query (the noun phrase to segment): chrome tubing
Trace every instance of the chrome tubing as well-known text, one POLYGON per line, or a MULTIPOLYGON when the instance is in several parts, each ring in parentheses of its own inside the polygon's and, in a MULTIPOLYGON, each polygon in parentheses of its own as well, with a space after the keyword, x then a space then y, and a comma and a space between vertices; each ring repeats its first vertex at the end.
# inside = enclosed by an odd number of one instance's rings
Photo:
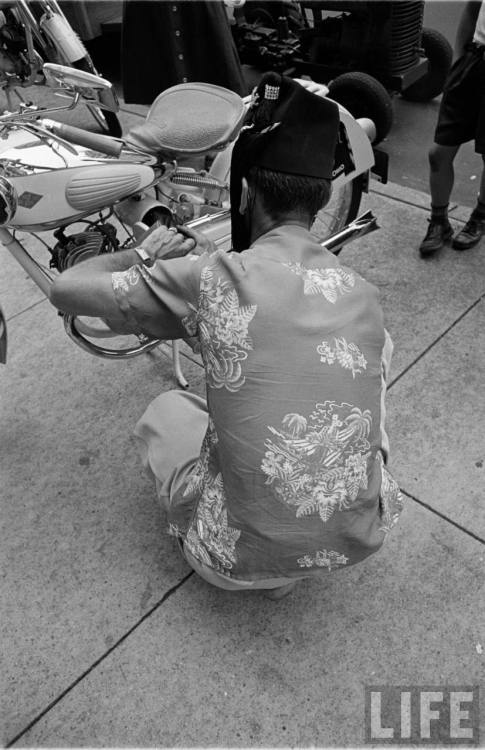
POLYGON ((352 221, 341 230, 320 243, 322 247, 332 252, 342 247, 355 239, 378 229, 377 219, 370 210, 352 221))
POLYGON ((163 339, 149 339, 135 347, 117 350, 109 349, 96 345, 84 337, 76 327, 76 316, 70 315, 63 315, 64 328, 67 334, 79 347, 96 356, 109 359, 130 359, 149 351, 158 346, 162 343, 163 339))

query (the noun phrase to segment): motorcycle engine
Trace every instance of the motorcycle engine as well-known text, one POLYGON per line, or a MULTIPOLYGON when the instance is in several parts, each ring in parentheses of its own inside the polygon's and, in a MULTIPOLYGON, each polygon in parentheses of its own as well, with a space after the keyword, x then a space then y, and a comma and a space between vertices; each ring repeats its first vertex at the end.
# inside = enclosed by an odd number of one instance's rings
POLYGON ((58 241, 52 251, 52 256, 49 267, 55 268, 60 272, 84 260, 106 253, 114 252, 119 249, 120 244, 116 236, 116 228, 107 222, 91 226, 87 231, 66 235, 63 228, 56 230, 54 235, 58 241))

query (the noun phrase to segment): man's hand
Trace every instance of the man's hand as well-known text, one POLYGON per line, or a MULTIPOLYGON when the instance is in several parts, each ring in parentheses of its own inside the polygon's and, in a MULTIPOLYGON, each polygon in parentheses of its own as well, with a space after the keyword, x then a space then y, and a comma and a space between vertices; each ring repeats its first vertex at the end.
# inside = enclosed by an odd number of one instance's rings
POLYGON ((217 248, 214 242, 210 240, 201 232, 196 231, 185 226, 174 227, 168 228, 164 226, 155 226, 148 231, 141 241, 138 246, 143 248, 148 255, 155 260, 166 260, 185 256, 190 253, 198 255, 214 252, 217 248))
POLYGON ((168 229, 165 225, 159 226, 156 225, 147 232, 138 246, 144 249, 147 254, 154 260, 165 260, 174 258, 183 257, 194 250, 196 242, 192 237, 187 237, 174 227, 168 229))
POLYGON ((183 225, 178 227, 178 232, 184 235, 188 240, 192 240, 194 244, 191 252, 198 255, 205 253, 211 254, 217 250, 217 246, 214 241, 210 240, 204 233, 195 230, 187 226, 183 225))

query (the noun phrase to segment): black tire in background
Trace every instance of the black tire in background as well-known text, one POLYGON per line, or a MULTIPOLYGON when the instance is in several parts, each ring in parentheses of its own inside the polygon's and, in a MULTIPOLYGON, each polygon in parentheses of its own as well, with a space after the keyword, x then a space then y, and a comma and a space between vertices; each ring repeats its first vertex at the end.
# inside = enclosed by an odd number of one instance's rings
POLYGON ((390 131, 393 121, 393 109, 391 97, 383 85, 372 76, 362 72, 349 72, 338 76, 328 84, 329 88, 329 96, 348 110, 355 118, 364 117, 370 118, 376 126, 376 138, 375 143, 382 141, 390 131))
POLYGON ((423 27, 422 32, 421 43, 429 63, 429 70, 424 76, 402 92, 402 97, 410 101, 421 102, 427 102, 439 95, 442 91, 451 65, 452 57, 452 47, 444 36, 439 32, 435 30, 423 27))

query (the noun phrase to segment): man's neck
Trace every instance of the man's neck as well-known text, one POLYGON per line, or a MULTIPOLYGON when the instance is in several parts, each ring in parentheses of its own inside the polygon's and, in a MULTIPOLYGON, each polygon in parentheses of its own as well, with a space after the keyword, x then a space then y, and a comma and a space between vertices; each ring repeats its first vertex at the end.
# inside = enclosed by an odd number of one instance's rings
POLYGON ((267 216, 263 217, 255 223, 250 235, 250 242, 253 243, 262 236, 279 227, 291 225, 300 227, 309 230, 311 225, 310 220, 306 218, 304 219, 298 215, 287 215, 276 220, 267 216))

